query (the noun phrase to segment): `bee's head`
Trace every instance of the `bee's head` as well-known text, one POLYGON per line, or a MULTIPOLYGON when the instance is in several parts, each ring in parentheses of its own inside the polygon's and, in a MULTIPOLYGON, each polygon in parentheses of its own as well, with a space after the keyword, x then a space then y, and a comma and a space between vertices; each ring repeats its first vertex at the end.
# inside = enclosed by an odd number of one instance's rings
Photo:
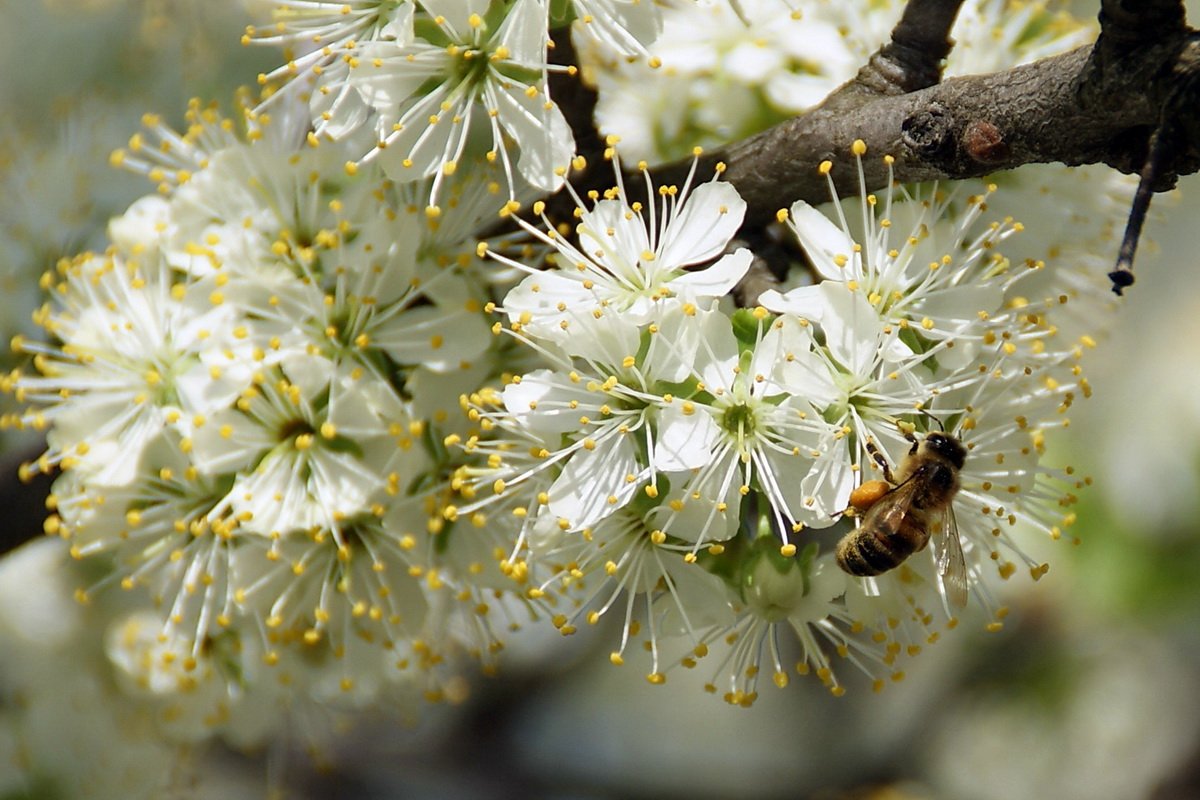
POLYGON ((962 469, 967 455, 967 450, 960 440, 949 434, 938 432, 932 432, 927 435, 923 442, 923 446, 936 455, 949 462, 957 469, 962 469))

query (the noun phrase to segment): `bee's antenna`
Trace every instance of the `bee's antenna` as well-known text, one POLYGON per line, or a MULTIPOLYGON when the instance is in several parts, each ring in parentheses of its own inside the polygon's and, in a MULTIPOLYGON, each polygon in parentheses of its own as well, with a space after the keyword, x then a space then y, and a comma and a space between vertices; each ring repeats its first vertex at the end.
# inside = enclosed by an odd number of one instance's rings
POLYGON ((939 430, 944 433, 947 431, 942 420, 933 414, 923 406, 916 409, 916 411, 936 423, 939 430))

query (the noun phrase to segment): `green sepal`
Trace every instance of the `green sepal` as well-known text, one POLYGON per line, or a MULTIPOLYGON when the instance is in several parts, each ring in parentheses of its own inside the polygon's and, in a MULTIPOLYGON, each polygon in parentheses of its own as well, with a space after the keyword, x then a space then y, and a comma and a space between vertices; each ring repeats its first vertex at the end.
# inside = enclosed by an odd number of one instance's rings
POLYGON ((548 16, 548 27, 553 33, 556 29, 565 27, 573 22, 577 17, 574 4, 571 0, 551 0, 548 16))
MULTIPOLYGON (((923 354, 930 350, 933 345, 932 341, 920 333, 912 324, 900 329, 899 340, 906 345, 916 354, 923 354)), ((921 364, 936 374, 939 370, 939 366, 935 355, 926 358, 921 364)))
POLYGON ((770 316, 763 318, 756 314, 754 310, 742 308, 735 311, 731 318, 732 329, 735 336, 743 353, 757 345, 761 336, 761 331, 769 326, 774 317, 770 316))

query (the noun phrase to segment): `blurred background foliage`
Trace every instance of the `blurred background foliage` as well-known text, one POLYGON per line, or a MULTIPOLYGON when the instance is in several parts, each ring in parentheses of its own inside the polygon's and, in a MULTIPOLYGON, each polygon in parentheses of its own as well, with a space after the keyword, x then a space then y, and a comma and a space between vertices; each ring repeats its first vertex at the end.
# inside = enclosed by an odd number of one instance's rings
MULTIPOLYGON (((1133 286, 1115 323, 1085 363, 1096 393, 1074 409, 1068 435, 1057 438, 1057 459, 1093 477, 1068 536, 1033 555, 1053 567, 1038 585, 1017 576, 1006 600, 1013 610, 1002 632, 988 633, 971 617, 912 662, 906 679, 874 695, 864 681, 836 699, 813 681, 795 681, 785 691, 767 687, 753 709, 730 708, 702 691, 703 676, 678 671, 659 688, 607 663, 604 631, 588 631, 569 639, 532 629, 515 638, 499 676, 475 679, 466 703, 421 709, 418 721, 388 713, 342 722, 314 753, 304 734, 250 755, 219 749, 185 753, 181 796, 261 797, 268 788, 311 798, 721 798, 731 796, 863 800, 1047 798, 1181 800, 1200 796, 1200 396, 1200 190, 1194 176, 1173 197, 1156 200, 1133 286)), ((103 223, 149 189, 142 180, 109 168, 106 155, 137 130, 142 113, 153 110, 178 125, 188 97, 223 98, 273 62, 274 53, 238 44, 247 13, 238 3, 203 0, 0 0, 7 24, 0 28, 0 96, 9 112, 0 123, 0 322, 7 337, 26 330, 37 300, 36 277, 61 255, 103 245, 103 223)), ((13 489, 14 467, 31 444, 5 438, 4 508, 37 498, 36 491, 13 489)), ((20 699, 6 694, 0 709, 3 740, 22 740, 20 699)), ((0 778, 0 799, 52 797, 46 784, 8 784, 0 778)), ((28 613, 0 585, 0 618, 28 613)), ((27 538, 28 530, 8 527, 6 540, 27 538)), ((1095 14, 1095 3, 1078 2, 1077 14, 1095 14)))

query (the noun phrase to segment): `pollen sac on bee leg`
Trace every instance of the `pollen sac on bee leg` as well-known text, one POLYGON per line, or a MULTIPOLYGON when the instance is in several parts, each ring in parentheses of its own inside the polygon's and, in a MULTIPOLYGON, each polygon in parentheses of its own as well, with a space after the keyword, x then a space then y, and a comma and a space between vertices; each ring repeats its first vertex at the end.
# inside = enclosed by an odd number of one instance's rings
POLYGON ((886 480, 870 480, 862 483, 849 494, 849 506, 860 512, 865 511, 875 504, 893 488, 886 480))

